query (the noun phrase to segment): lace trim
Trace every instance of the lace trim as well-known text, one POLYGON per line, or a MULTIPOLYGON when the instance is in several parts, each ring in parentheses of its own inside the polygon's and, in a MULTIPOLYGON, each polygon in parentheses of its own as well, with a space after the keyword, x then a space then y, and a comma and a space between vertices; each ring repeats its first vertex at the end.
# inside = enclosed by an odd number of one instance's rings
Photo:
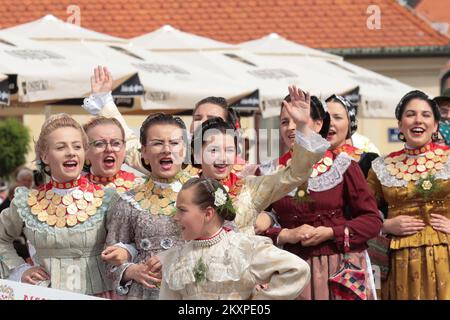
MULTIPOLYGON (((50 226, 44 222, 37 220, 36 216, 32 215, 30 207, 28 205, 27 201, 30 190, 24 187, 18 187, 15 192, 15 196, 13 201, 17 209, 19 215, 25 223, 26 227, 35 232, 40 232, 44 233, 55 234, 55 226, 50 226)), ((102 204, 97 210, 97 212, 86 221, 73 227, 68 228, 70 232, 85 231, 95 228, 98 223, 103 220, 105 215, 109 208, 109 204, 114 191, 113 189, 104 189, 105 193, 102 204)))
POLYGON ((345 153, 340 153, 334 160, 333 164, 328 171, 316 177, 308 179, 308 190, 316 192, 320 192, 324 191, 329 190, 335 187, 339 184, 343 182, 344 174, 350 165, 353 159, 345 153))
MULTIPOLYGON (((381 184, 386 187, 407 187, 408 182, 402 179, 398 179, 394 176, 390 175, 389 171, 386 169, 386 165, 384 163, 385 156, 375 159, 372 163, 372 168, 381 184)), ((438 171, 435 176, 436 179, 446 180, 450 178, 450 158, 441 170, 438 171)), ((418 181, 414 182, 417 186, 418 181)))
POLYGON ((252 252, 255 245, 255 242, 241 234, 233 233, 232 234, 224 232, 225 237, 215 246, 206 248, 194 247, 193 243, 189 243, 185 246, 175 249, 163 264, 163 272, 166 276, 166 281, 171 290, 180 290, 191 284, 195 284, 194 270, 197 262, 201 257, 206 262, 207 268, 205 274, 206 281, 218 282, 235 281, 239 281, 249 269, 250 263, 250 256, 243 253, 247 252, 252 252))

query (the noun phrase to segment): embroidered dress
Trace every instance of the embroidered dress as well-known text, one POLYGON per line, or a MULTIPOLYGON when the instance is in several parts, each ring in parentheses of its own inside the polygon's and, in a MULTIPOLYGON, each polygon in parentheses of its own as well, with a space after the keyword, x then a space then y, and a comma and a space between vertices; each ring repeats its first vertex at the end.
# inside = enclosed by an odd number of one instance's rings
POLYGON ((128 267, 134 263, 144 263, 152 256, 185 242, 180 238, 180 230, 172 218, 176 212, 175 203, 177 195, 184 183, 191 178, 192 167, 188 166, 185 170, 180 171, 173 179, 169 180, 158 179, 150 177, 146 183, 136 186, 127 192, 114 195, 112 202, 111 218, 108 222, 108 228, 107 245, 113 245, 120 242, 126 244, 136 244, 137 254, 133 262, 126 263, 118 267, 112 265, 108 266, 108 275, 112 278, 115 290, 122 295, 126 295, 128 299, 158 299, 159 289, 148 289, 133 281, 122 283, 123 274, 128 267))
POLYGON ((449 159, 450 152, 448 147, 432 143, 419 149, 404 149, 377 159, 372 163, 372 169, 369 173, 368 183, 375 194, 379 202, 384 202, 388 204, 388 218, 393 218, 400 215, 407 215, 423 220, 426 226, 423 230, 408 236, 399 236, 391 235, 390 250, 390 271, 388 275, 386 299, 413 299, 446 300, 450 299, 450 235, 433 229, 430 223, 431 214, 440 214, 450 219, 450 163, 449 159))
MULTIPOLYGON (((350 233, 350 261, 366 271, 367 287, 367 295, 373 299, 374 284, 371 280, 371 270, 366 251, 367 247, 366 242, 378 234, 382 226, 382 221, 377 209, 376 202, 368 188, 363 174, 358 164, 348 153, 358 159, 362 152, 351 146, 347 145, 338 149, 326 152, 324 157, 313 166, 313 170, 308 181, 293 193, 276 202, 272 206, 276 218, 281 227, 269 228, 265 233, 276 243, 279 234, 283 228, 293 229, 305 224, 315 227, 323 226, 333 228, 334 239, 323 242, 315 246, 303 246, 299 243, 294 244, 284 243, 284 249, 297 255, 306 260, 311 268, 312 279, 298 298, 320 300, 332 298, 328 285, 328 278, 340 269, 343 258, 344 227, 348 225, 350 233)), ((287 154, 279 159, 280 166, 290 166, 294 161, 289 159, 291 155, 287 154)))
POLYGON ((0 216, 0 262, 2 277, 17 281, 21 279, 23 272, 32 267, 17 255, 12 243, 14 239, 23 232, 36 251, 33 259, 36 264, 42 266, 50 276, 50 281, 41 282, 40 285, 63 290, 92 295, 98 295, 109 291, 112 287, 110 282, 107 278, 105 265, 100 256, 106 239, 106 230, 105 226, 106 216, 113 190, 105 189, 91 183, 85 177, 81 177, 77 180, 63 184, 53 181, 37 190, 31 190, 21 187, 16 189, 15 196, 9 209, 5 209, 0 216))
POLYGON ((217 235, 210 239, 204 240, 193 240, 178 248, 171 249, 161 257, 163 268, 163 278, 160 299, 169 300, 190 299, 194 300, 217 299, 253 300, 262 299, 292 299, 296 297, 309 280, 310 276, 308 265, 298 257, 272 245, 270 239, 258 236, 250 236, 221 229, 217 235), (255 284, 268 284, 268 289, 255 291, 255 284))

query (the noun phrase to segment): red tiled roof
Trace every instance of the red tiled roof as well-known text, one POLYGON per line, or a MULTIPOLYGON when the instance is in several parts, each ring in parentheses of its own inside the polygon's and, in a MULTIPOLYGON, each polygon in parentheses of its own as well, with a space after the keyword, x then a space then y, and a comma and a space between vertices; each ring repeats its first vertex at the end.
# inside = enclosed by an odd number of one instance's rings
POLYGON ((237 43, 262 37, 270 33, 275 32, 292 41, 315 48, 370 48, 412 46, 445 46, 449 44, 449 38, 440 34, 412 12, 398 4, 395 0, 215 0, 75 0, 0 0, 0 28, 9 27, 38 19, 47 14, 52 14, 66 21, 71 14, 67 12, 67 6, 75 4, 81 8, 81 26, 119 37, 131 38, 154 30, 165 24, 169 24, 180 30, 231 43, 237 43), (368 5, 379 5, 381 12, 381 30, 369 30, 365 24, 370 14, 366 13, 368 5))
MULTIPOLYGON (((428 19, 432 22, 439 22, 446 23, 450 24, 450 0, 421 0, 415 9, 419 13, 424 15, 428 19)), ((450 34, 450 29, 447 33, 450 34)))

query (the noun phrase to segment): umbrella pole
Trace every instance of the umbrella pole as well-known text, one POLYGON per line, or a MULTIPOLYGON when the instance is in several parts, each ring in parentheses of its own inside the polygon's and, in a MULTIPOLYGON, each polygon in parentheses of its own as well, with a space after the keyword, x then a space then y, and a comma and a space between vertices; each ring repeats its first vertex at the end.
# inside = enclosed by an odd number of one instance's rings
POLYGON ((45 112, 44 110, 45 115, 45 119, 48 119, 50 117, 52 109, 52 106, 50 105, 46 105, 45 108, 45 112))

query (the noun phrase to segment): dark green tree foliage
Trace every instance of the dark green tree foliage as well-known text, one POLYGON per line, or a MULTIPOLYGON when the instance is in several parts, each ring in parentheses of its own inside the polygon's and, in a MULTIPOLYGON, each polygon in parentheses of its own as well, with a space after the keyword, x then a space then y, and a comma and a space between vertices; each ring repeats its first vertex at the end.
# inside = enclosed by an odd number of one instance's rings
POLYGON ((19 166, 23 165, 26 160, 26 155, 29 149, 29 141, 30 137, 29 130, 19 121, 13 118, 0 121, 0 177, 6 178, 19 166))

